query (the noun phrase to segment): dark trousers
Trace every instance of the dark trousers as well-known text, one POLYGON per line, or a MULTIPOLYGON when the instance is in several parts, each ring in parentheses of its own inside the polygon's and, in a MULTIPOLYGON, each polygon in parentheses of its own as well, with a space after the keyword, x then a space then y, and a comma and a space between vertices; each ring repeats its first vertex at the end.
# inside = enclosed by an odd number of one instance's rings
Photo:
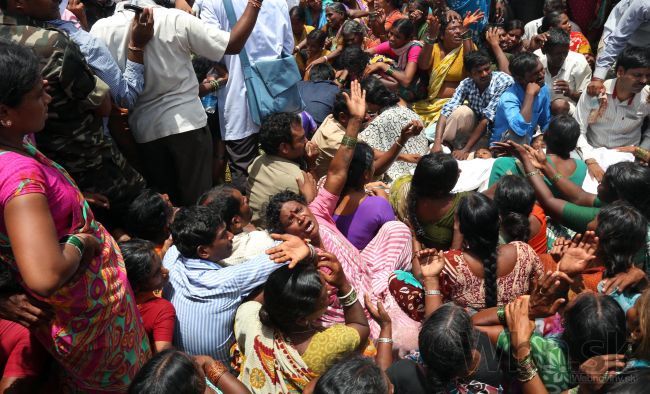
POLYGON ((246 192, 248 172, 248 168, 254 159, 259 155, 258 134, 257 133, 239 140, 235 140, 225 141, 226 149, 228 156, 228 162, 233 186, 238 188, 242 193, 246 192))
POLYGON ((161 193, 167 193, 174 204, 178 206, 194 205, 202 193, 211 188, 212 184, 211 170, 212 162, 212 138, 207 127, 169 136, 147 143, 137 144, 144 172, 145 178, 151 187, 161 193))

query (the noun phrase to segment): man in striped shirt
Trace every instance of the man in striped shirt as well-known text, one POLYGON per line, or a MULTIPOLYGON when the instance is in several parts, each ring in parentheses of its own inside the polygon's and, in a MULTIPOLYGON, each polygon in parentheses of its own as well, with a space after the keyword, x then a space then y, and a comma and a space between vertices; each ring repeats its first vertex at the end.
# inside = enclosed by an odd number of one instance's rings
POLYGON ((597 155, 595 149, 600 148, 614 149, 635 146, 639 146, 645 149, 650 149, 650 129, 642 130, 644 119, 650 115, 650 104, 648 100, 650 89, 647 85, 650 81, 650 49, 638 47, 628 47, 618 56, 616 71, 618 77, 604 82, 605 91, 599 98, 589 96, 587 92, 583 92, 576 109, 575 116, 581 128, 581 135, 578 141, 578 146, 583 159, 587 163, 589 172, 596 180, 600 181, 605 173, 596 159, 597 155))
MULTIPOLYGON (((226 363, 229 359, 229 351, 234 342, 233 326, 235 314, 239 305, 257 289, 264 284, 271 273, 282 265, 276 263, 266 254, 261 254, 239 265, 224 267, 218 263, 231 255, 233 234, 229 232, 223 219, 211 208, 204 206, 196 206, 182 209, 177 213, 171 229, 174 244, 165 255, 163 264, 169 271, 169 281, 164 290, 164 296, 175 306, 177 317, 174 336, 174 346, 192 355, 208 355, 219 361, 226 363)), ((297 237, 283 235, 284 245, 291 249, 296 262, 310 255, 310 248, 297 237)))

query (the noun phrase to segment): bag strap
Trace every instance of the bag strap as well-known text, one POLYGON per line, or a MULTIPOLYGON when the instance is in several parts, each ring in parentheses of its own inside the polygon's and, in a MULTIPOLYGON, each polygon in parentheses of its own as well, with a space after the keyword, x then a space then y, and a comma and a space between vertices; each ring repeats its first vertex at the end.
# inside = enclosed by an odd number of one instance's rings
MULTIPOLYGON (((223 0, 225 9, 230 26, 231 31, 237 22, 237 18, 233 7, 232 0, 223 0)), ((239 54, 240 60, 246 76, 250 74, 251 65, 246 51, 243 46, 239 54)))

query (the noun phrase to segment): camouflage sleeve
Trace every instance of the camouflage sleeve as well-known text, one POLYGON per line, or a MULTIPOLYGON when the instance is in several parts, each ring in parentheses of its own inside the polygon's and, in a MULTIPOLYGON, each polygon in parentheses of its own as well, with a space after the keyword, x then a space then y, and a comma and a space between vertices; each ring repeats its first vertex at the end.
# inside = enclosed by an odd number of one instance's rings
POLYGON ((82 107, 95 108, 101 104, 103 97, 108 91, 108 86, 97 78, 87 64, 78 46, 64 34, 54 29, 39 29, 26 40, 34 40, 32 46, 41 56, 43 69, 41 74, 53 85, 57 85, 64 94, 68 100, 76 101, 80 103, 82 107))

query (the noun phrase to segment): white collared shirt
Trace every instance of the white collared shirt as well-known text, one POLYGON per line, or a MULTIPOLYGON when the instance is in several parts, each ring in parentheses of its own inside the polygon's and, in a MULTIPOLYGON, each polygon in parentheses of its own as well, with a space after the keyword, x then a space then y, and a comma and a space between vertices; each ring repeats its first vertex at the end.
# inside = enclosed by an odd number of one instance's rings
MULTIPOLYGON (((137 5, 153 8, 154 26, 154 36, 144 49, 145 87, 129 117, 129 123, 137 143, 149 142, 165 137, 201 128, 207 125, 207 117, 198 95, 198 82, 191 61, 191 53, 217 61, 223 57, 231 34, 206 24, 199 19, 183 11, 159 7, 151 0, 139 0, 137 5)), ((98 20, 89 33, 104 41, 123 72, 127 58, 131 22, 135 14, 131 11, 124 9, 124 3, 119 3, 113 16, 98 20)))
POLYGON ((551 101, 560 97, 576 104, 572 99, 561 93, 556 93, 553 88, 553 82, 560 80, 568 82, 569 86, 572 91, 584 91, 591 79, 592 73, 588 63, 583 55, 573 51, 569 51, 567 56, 562 66, 556 75, 552 76, 549 71, 547 57, 539 50, 534 52, 539 58, 545 69, 545 83, 551 92, 551 101))
MULTIPOLYGON (((279 57, 282 53, 292 54, 294 46, 294 40, 286 0, 264 0, 254 28, 244 47, 251 63, 261 60, 271 60, 279 57)), ((225 55, 223 61, 229 71, 229 78, 225 87, 218 91, 218 111, 222 138, 227 141, 243 139, 258 132, 259 128, 253 122, 248 109, 243 71, 238 55, 225 55)), ((231 31, 232 27, 229 22, 224 7, 223 0, 203 0, 201 12, 201 19, 211 25, 223 30, 231 31)), ((233 7, 236 17, 240 18, 247 4, 247 0, 232 0, 233 7)))
POLYGON ((596 122, 589 124, 589 118, 592 111, 597 111, 599 106, 598 98, 589 96, 584 90, 577 106, 575 116, 580 125, 581 133, 578 142, 578 147, 581 151, 583 160, 593 158, 593 149, 603 147, 611 149, 630 145, 639 146, 650 150, 650 130, 646 130, 642 136, 641 129, 645 117, 650 115, 650 105, 647 98, 650 93, 650 87, 647 86, 630 100, 621 101, 614 97, 614 91, 617 79, 612 79, 604 82, 607 98, 607 108, 604 113, 596 122))

